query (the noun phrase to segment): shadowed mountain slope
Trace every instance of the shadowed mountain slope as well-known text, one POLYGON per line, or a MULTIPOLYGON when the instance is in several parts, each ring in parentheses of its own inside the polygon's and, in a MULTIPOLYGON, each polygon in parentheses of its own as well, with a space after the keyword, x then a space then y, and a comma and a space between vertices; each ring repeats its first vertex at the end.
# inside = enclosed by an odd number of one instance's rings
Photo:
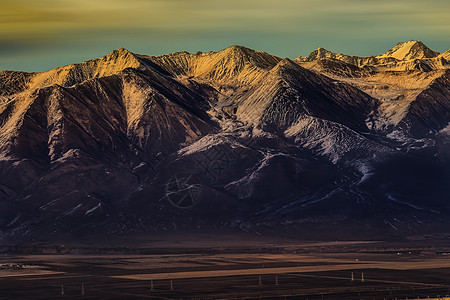
POLYGON ((48 239, 94 232, 108 234, 150 230, 224 228, 270 233, 289 231, 306 234, 314 228, 328 236, 333 232, 354 232, 355 225, 366 230, 360 235, 397 236, 442 230, 450 212, 448 180, 450 103, 448 56, 432 51, 420 42, 410 41, 398 45, 380 56, 360 57, 336 54, 321 48, 293 61, 239 46, 233 46, 218 52, 192 54, 183 52, 159 56, 137 55, 125 49, 115 50, 104 57, 39 73, 0 71, 0 227, 3 237, 48 239), (409 181, 429 191, 429 197, 420 191, 407 190, 409 181))

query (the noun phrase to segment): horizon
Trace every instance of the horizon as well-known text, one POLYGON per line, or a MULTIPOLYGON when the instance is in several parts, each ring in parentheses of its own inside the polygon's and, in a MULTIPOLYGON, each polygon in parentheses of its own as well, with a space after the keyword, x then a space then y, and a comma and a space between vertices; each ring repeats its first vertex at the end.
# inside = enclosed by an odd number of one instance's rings
POLYGON ((411 40, 400 41, 398 42, 390 48, 382 52, 377 54, 365 55, 356 55, 335 51, 331 49, 321 46, 311 50, 310 52, 305 54, 301 54, 295 57, 287 57, 279 56, 275 54, 269 52, 262 49, 254 49, 244 45, 238 45, 238 44, 226 46, 225 48, 217 50, 203 51, 189 51, 183 50, 164 53, 154 55, 147 53, 140 53, 136 52, 124 47, 121 47, 108 51, 101 56, 88 58, 84 60, 80 61, 68 62, 70 63, 54 66, 53 68, 49 69, 33 71, 22 70, 8 69, 0 69, 0 71, 17 71, 27 72, 34 73, 32 72, 42 73, 56 68, 75 64, 93 60, 98 59, 120 49, 123 49, 137 55, 154 56, 166 55, 171 54, 185 52, 192 54, 199 52, 206 53, 212 52, 217 53, 225 50, 234 46, 242 47, 250 49, 256 51, 264 52, 281 58, 287 58, 293 60, 299 57, 307 57, 314 51, 320 49, 324 49, 331 52, 338 54, 342 54, 351 56, 362 57, 379 56, 392 49, 396 46, 401 43, 406 43, 411 41, 424 43, 423 44, 427 47, 435 52, 442 53, 450 49, 450 48, 443 51, 437 51, 430 47, 425 43, 419 40, 415 40, 411 39, 411 40))
POLYGON ((294 58, 307 55, 315 49, 322 47, 333 52, 359 56, 368 56, 382 54, 400 41, 419 40, 435 51, 444 52, 449 48, 450 22, 448 18, 450 2, 442 0, 433 0, 423 3, 418 0, 408 1, 404 0, 396 1, 325 0, 318 2, 283 0, 278 2, 249 0, 214 1, 194 0, 187 3, 180 0, 163 1, 159 0, 119 0, 90 2, 86 0, 76 1, 66 1, 44 0, 37 3, 30 0, 1 0, 0 55, 0 70, 45 71, 57 67, 100 57, 122 46, 134 53, 157 55, 183 51, 194 52, 218 51, 232 45, 241 45, 252 49, 264 51, 280 57, 294 58))

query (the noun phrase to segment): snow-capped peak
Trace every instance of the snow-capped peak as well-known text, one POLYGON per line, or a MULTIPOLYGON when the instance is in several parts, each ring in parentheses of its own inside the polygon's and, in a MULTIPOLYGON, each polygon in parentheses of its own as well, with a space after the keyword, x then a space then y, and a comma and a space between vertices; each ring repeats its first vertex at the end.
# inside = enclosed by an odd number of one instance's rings
POLYGON ((390 57, 394 58, 398 60, 407 60, 416 59, 431 58, 435 57, 440 54, 431 50, 425 45, 421 41, 410 40, 410 41, 398 43, 395 47, 379 56, 382 57, 390 57))

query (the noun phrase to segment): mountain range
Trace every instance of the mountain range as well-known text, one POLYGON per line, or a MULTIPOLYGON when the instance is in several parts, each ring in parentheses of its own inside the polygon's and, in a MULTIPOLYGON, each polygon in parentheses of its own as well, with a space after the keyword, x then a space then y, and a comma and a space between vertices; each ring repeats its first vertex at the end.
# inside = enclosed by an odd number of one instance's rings
POLYGON ((0 71, 0 238, 48 239, 90 233, 110 234, 183 230, 206 230, 225 229, 268 234, 283 232, 314 238, 368 238, 409 236, 447 232, 450 216, 450 50, 439 54, 418 41, 401 42, 379 56, 359 57, 335 53, 319 47, 306 57, 301 56, 293 60, 235 45, 218 52, 180 52, 157 56, 138 55, 122 48, 100 58, 39 73, 0 71))

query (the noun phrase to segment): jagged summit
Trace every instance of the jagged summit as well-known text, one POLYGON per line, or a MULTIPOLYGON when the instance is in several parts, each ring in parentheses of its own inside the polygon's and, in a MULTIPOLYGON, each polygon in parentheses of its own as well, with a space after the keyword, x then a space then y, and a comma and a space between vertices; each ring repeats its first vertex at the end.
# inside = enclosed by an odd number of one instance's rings
POLYGON ((288 58, 285 58, 281 60, 270 70, 269 74, 277 76, 285 77, 289 75, 292 72, 301 73, 306 72, 310 73, 301 66, 294 61, 288 58))
POLYGON ((87 80, 94 78, 98 78, 117 74, 128 68, 144 68, 144 65, 135 54, 123 48, 115 50, 103 57, 80 63, 73 64, 53 69, 46 72, 37 74, 30 84, 31 87, 38 88, 57 84, 62 86, 69 87, 87 80))
POLYGON ((295 59, 295 61, 305 62, 308 61, 312 61, 321 59, 326 58, 333 58, 337 55, 336 54, 322 47, 319 47, 311 52, 308 56, 300 56, 295 59))
MULTIPOLYGON (((420 117, 413 115, 412 107, 417 106, 416 102, 420 102, 423 97, 427 99, 423 102, 429 102, 430 85, 435 86, 445 78, 450 66, 448 59, 448 51, 442 54, 432 51, 420 41, 410 41, 398 43, 395 47, 380 56, 362 57, 350 56, 333 53, 322 48, 316 50, 306 59, 296 59, 297 63, 305 68, 351 84, 374 98, 379 100, 380 104, 376 112, 377 120, 371 124, 375 127, 402 126, 409 127, 409 131, 422 135, 426 134, 420 123, 433 119, 440 129, 447 122, 437 120, 441 118, 446 119, 446 116, 442 117, 442 113, 436 113, 431 109, 424 109, 419 113, 420 117), (420 122, 410 120, 420 119, 420 122)), ((435 95, 435 99, 441 99, 440 105, 446 107, 448 100, 435 95)), ((445 112, 449 109, 440 108, 435 111, 445 112)), ((431 125, 425 126, 429 130, 431 125)))
POLYGON ((450 60, 450 49, 442 53, 438 56, 439 58, 443 58, 447 60, 450 60))
MULTIPOLYGON (((69 87, 90 79, 103 77, 118 74, 127 68, 144 69, 151 69, 168 73, 179 76, 202 78, 206 80, 213 80, 222 84, 236 83, 243 84, 249 84, 260 78, 278 64, 283 59, 262 51, 258 51, 242 46, 234 45, 217 52, 198 52, 194 54, 185 51, 157 56, 138 55, 124 48, 119 48, 100 58, 61 67, 41 73, 33 73, 23 81, 20 76, 16 76, 23 82, 22 87, 28 86, 38 88, 57 84, 62 86, 69 87)), ((447 68, 450 55, 448 51, 441 54, 431 50, 421 42, 410 40, 412 41, 398 43, 394 48, 377 57, 360 57, 336 53, 321 47, 313 51, 306 57, 299 57, 294 61, 298 64, 323 60, 331 60, 344 62, 358 67, 377 68, 396 71, 401 70, 431 70, 447 68), (427 60, 412 63, 412 59, 427 60)))
POLYGON ((303 57, 301 56, 295 59, 295 61, 300 62, 308 62, 320 60, 325 59, 339 60, 344 62, 353 64, 358 65, 359 63, 359 57, 347 55, 339 53, 335 53, 324 48, 321 47, 311 52, 308 57, 303 57))
POLYGON ((177 75, 200 78, 207 80, 213 80, 222 83, 232 83, 247 84, 254 81, 276 65, 282 59, 262 51, 257 51, 241 46, 235 45, 217 52, 213 52, 192 54, 185 52, 181 52, 165 55, 153 57, 149 57, 152 61, 171 73, 177 75))
POLYGON ((431 50, 425 45, 420 41, 410 40, 410 41, 398 43, 395 47, 389 50, 379 57, 392 57, 398 60, 409 60, 414 59, 433 58, 439 55, 439 53, 431 50))
POLYGON ((257 52, 257 51, 244 46, 238 45, 232 45, 220 51, 217 52, 228 51, 239 53, 252 53, 257 52))
POLYGON ((10 71, 4 70, 6 71, 0 71, 0 96, 5 96, 20 92, 24 90, 31 79, 36 73, 16 71, 10 71))
POLYGON ((123 47, 120 47, 120 48, 112 50, 110 54, 109 55, 116 53, 119 54, 125 54, 125 55, 129 54, 133 54, 132 52, 127 49, 123 47))
POLYGON ((112 51, 104 57, 103 57, 106 61, 115 60, 118 62, 128 61, 137 58, 136 54, 122 47, 118 49, 116 49, 112 51))
POLYGON ((242 46, 234 45, 232 46, 220 51, 213 54, 214 57, 219 60, 219 62, 222 66, 228 63, 235 67, 240 68, 244 67, 246 65, 250 65, 257 68, 268 69, 274 67, 281 59, 262 51, 258 51, 242 46))
MULTIPOLYGON (((400 42, 393 48, 382 54, 376 57, 391 57, 400 60, 420 59, 427 58, 433 58, 439 55, 439 53, 431 50, 424 44, 420 41, 411 40, 406 42, 400 42)), ((307 59, 309 61, 325 58, 339 59, 346 58, 360 58, 360 57, 342 54, 340 53, 335 53, 326 49, 320 46, 319 48, 311 52, 307 59)))
POLYGON ((339 53, 334 53, 323 48, 319 48, 315 50, 307 57, 300 56, 294 60, 306 68, 310 68, 336 75, 343 75, 347 74, 350 77, 358 77, 362 75, 368 75, 376 71, 384 72, 385 71, 416 71, 427 72, 446 69, 450 67, 449 56, 448 52, 441 54, 430 49, 420 41, 409 40, 411 41, 397 43, 395 47, 381 55, 363 57, 347 55, 339 53), (349 65, 336 64, 337 61, 343 62, 349 65))
POLYGON ((264 51, 256 50, 243 46, 237 45, 233 45, 231 46, 226 48, 222 50, 215 52, 211 52, 213 53, 230 55, 240 57, 246 57, 250 59, 257 57, 275 57, 279 60, 281 59, 264 51))
POLYGON ((308 57, 308 59, 312 60, 313 59, 328 58, 331 56, 336 55, 336 54, 324 48, 320 47, 313 51, 312 51, 308 57))

